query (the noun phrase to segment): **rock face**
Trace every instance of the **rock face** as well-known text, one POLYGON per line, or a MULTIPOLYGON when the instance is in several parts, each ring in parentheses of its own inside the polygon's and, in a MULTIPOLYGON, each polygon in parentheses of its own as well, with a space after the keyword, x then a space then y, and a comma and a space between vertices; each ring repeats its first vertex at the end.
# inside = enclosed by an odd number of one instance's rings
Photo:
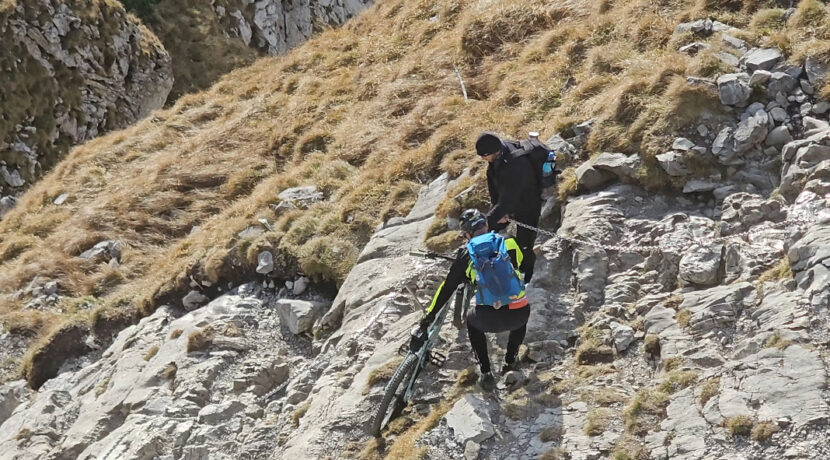
POLYGON ((294 2, 285 2, 277 0, 250 0, 246 1, 234 0, 233 1, 214 4, 214 11, 226 26, 228 34, 239 37, 246 45, 256 48, 266 54, 277 55, 307 40, 323 26, 339 26, 374 2, 371 0, 325 0, 294 2))
POLYGON ((6 98, 0 110, 0 153, 3 159, 3 178, 0 182, 0 195, 15 195, 55 164, 71 145, 81 143, 109 130, 122 128, 162 107, 173 84, 170 57, 152 33, 128 15, 118 3, 94 0, 84 7, 53 0, 18 1, 0 8, 0 81, 6 98))

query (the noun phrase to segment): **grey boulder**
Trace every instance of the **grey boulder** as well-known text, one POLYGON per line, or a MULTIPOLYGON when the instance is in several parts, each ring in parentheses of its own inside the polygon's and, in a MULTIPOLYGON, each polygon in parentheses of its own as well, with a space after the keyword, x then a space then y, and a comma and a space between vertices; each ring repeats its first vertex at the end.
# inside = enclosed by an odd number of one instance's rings
POLYGON ((311 330, 315 321, 322 313, 327 308, 327 304, 302 300, 292 299, 281 299, 276 302, 276 307, 281 320, 289 329, 293 334, 297 335, 311 330))
POLYGON ((783 57, 780 51, 776 48, 757 48, 749 51, 740 59, 740 65, 745 67, 749 73, 755 72, 757 70, 771 70, 783 57))
POLYGON ((725 74, 718 77, 717 82, 719 97, 722 104, 742 107, 746 105, 751 93, 751 89, 749 85, 749 75, 746 73, 734 73, 732 74, 725 74))
POLYGON ((489 438, 495 435, 495 428, 488 413, 489 409, 487 402, 477 395, 471 394, 467 394, 463 398, 459 399, 445 416, 447 424, 453 431, 455 438, 461 443, 465 443, 469 441, 480 443, 489 438))

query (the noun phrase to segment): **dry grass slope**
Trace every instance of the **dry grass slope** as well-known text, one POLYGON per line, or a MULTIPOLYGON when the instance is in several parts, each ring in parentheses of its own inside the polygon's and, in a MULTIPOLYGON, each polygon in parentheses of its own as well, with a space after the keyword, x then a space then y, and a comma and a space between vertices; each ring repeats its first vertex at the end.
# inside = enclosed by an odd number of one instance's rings
MULTIPOLYGON (((535 0, 482 3, 457 0, 391 0, 378 3, 343 28, 327 31, 283 57, 263 59, 229 74, 204 93, 181 97, 172 108, 159 112, 131 128, 95 140, 77 148, 22 199, 0 224, 0 319, 5 325, 21 321, 13 316, 27 300, 9 296, 39 276, 60 280, 65 299, 52 316, 22 324, 30 343, 48 345, 64 319, 59 312, 79 298, 93 295, 97 302, 72 314, 86 316, 93 330, 99 320, 147 314, 163 303, 178 304, 193 280, 210 283, 212 291, 253 274, 258 251, 271 249, 284 278, 302 269, 319 282, 341 283, 379 221, 408 213, 420 186, 444 171, 457 176, 470 167, 464 186, 477 185, 466 195, 449 194, 438 215, 454 215, 465 206, 485 204, 481 162, 471 155, 471 141, 480 130, 493 129, 515 137, 533 129, 548 134, 594 116, 598 122, 588 141, 589 155, 605 149, 640 153, 648 160, 641 181, 650 188, 676 186, 647 168, 685 125, 704 111, 718 117, 720 107, 712 91, 686 84, 685 76, 710 76, 721 70, 706 52, 692 58, 675 51, 694 37, 672 37, 673 26, 680 22, 708 16, 749 30, 741 36, 754 45, 781 44, 799 60, 812 53, 830 61, 830 24, 827 6, 813 0, 802 1, 796 14, 782 26, 767 9, 781 7, 776 1, 712 1, 572 0, 552 4, 535 0), (325 194, 325 201, 276 217, 268 206, 284 188, 315 183, 325 194), (120 266, 112 267, 79 259, 78 254, 104 239, 117 239, 125 245, 120 266), (237 234, 261 218, 269 219, 274 231, 244 239, 237 234), (452 65, 462 71, 471 99, 465 104, 452 65), (62 192, 71 197, 62 207, 51 203, 62 192)), ((456 234, 439 223, 429 230, 429 246, 442 249, 457 244, 456 234)), ((562 199, 576 192, 570 173, 559 192, 562 199)))

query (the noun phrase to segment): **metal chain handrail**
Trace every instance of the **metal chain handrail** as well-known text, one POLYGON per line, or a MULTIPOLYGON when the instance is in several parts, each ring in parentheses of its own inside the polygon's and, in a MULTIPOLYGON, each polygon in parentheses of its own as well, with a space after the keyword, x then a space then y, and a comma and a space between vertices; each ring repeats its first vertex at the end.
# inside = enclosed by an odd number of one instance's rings
POLYGON ((562 235, 539 228, 508 218, 508 221, 514 223, 519 226, 544 235, 578 245, 588 246, 608 251, 629 253, 652 252, 682 252, 689 247, 718 245, 733 240, 740 242, 744 239, 758 234, 771 233, 781 234, 786 232, 783 228, 793 229, 806 227, 816 221, 815 216, 809 216, 802 212, 794 212, 789 208, 785 208, 788 218, 782 221, 763 228, 759 228, 760 224, 744 232, 720 237, 708 238, 680 237, 669 234, 665 235, 671 239, 677 240, 672 242, 661 240, 656 244, 648 245, 632 244, 628 245, 620 244, 612 245, 599 243, 585 239, 562 235))

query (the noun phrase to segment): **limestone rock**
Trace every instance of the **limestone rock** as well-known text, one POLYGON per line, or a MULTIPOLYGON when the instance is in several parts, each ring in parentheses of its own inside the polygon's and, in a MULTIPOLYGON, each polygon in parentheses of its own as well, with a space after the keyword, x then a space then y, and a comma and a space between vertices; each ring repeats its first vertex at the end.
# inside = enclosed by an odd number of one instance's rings
POLYGON ((271 273, 274 269, 274 261, 272 253, 269 251, 261 251, 258 256, 258 264, 256 268, 256 272, 262 274, 266 274, 271 273))
POLYGON ((311 205, 324 199, 324 196, 322 192, 318 190, 316 186, 311 185, 309 186, 295 187, 284 190, 278 195, 279 199, 285 202, 289 202, 300 208, 306 208, 311 205))
POLYGON ((85 251, 78 256, 81 258, 97 262, 111 259, 120 260, 123 244, 115 240, 106 240, 98 243, 93 247, 85 251))
POLYGON ((786 94, 790 93, 799 86, 799 82, 797 78, 795 78, 784 72, 773 72, 768 82, 767 89, 770 94, 782 93, 786 94))
POLYGON ((209 405, 201 409, 198 414, 198 423, 214 425, 227 420, 237 414, 243 411, 246 406, 238 401, 233 400, 222 403, 209 405))
POLYGON ((742 153, 754 147, 766 139, 768 132, 768 115, 763 110, 753 115, 740 123, 734 133, 735 149, 736 153, 742 153))
POLYGON ((714 287, 706 290, 686 293, 679 309, 688 309, 692 315, 689 325, 692 331, 698 334, 705 333, 719 326, 734 324, 739 313, 750 300, 755 290, 751 283, 743 282, 731 285, 714 287))
POLYGON ((191 290, 182 300, 182 304, 187 311, 191 311, 196 309, 200 307, 208 302, 209 298, 204 295, 198 290, 191 290))
POLYGON ((310 331, 315 321, 322 313, 328 305, 320 303, 308 301, 292 299, 281 299, 276 302, 276 307, 282 321, 294 335, 310 331))
POLYGON ((830 65, 821 61, 819 58, 811 56, 805 59, 804 69, 810 83, 815 87, 819 87, 825 80, 827 74, 830 69, 830 65))
POLYGON ((576 169, 577 183, 582 187, 589 190, 594 189, 610 181, 614 178, 613 174, 607 171, 596 168, 589 162, 586 162, 576 169))
POLYGON ((5 420, 9 418, 14 410, 27 399, 28 393, 26 382, 22 380, 20 380, 0 385, 0 427, 5 420))
POLYGON ((10 196, 5 196, 0 199, 0 219, 7 213, 15 207, 17 202, 15 198, 10 196))
POLYGON ((755 72, 757 70, 771 70, 783 57, 780 51, 776 48, 757 48, 751 50, 742 56, 740 62, 742 66, 744 66, 749 73, 755 72))
POLYGON ((751 89, 749 85, 749 74, 745 73, 722 74, 717 80, 718 90, 721 103, 740 107, 745 106, 751 93, 751 89))
POLYGON ((462 443, 469 441, 480 443, 489 438, 495 435, 495 429, 488 412, 489 407, 486 401, 477 395, 471 394, 467 394, 456 402, 455 404, 445 416, 448 425, 453 431, 455 438, 462 443))
POLYGON ((782 125, 773 129, 773 130, 769 132, 765 141, 765 145, 770 146, 781 147, 793 140, 792 136, 789 130, 786 126, 782 125))
POLYGON ((657 160, 666 173, 674 177, 680 177, 688 175, 691 173, 686 162, 686 156, 680 153, 671 151, 656 156, 657 160))
POLYGON ((611 323, 611 332, 615 347, 618 353, 626 350, 633 342, 635 338, 634 335, 634 330, 629 326, 613 322, 615 323, 611 323))
POLYGON ((604 171, 608 171, 621 178, 634 178, 640 162, 638 155, 627 155, 620 153, 602 153, 595 158, 593 162, 593 168, 604 171))
POLYGON ((684 254, 680 261, 679 270, 679 278, 684 281, 700 286, 711 286, 717 284, 719 280, 718 277, 721 261, 721 247, 709 248, 693 247, 684 254))
POLYGON ((292 293, 296 296, 302 295, 307 289, 310 282, 309 278, 303 276, 296 279, 293 284, 292 289, 292 293))

